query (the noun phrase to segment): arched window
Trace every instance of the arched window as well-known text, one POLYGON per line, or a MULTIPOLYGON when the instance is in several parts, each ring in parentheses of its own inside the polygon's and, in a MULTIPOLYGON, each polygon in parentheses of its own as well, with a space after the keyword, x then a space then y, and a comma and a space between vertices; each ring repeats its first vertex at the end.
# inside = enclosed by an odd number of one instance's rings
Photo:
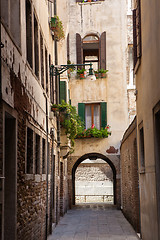
POLYGON ((87 35, 82 39, 79 33, 76 33, 76 48, 77 60, 77 64, 80 64, 89 62, 93 62, 93 67, 96 71, 96 69, 102 69, 100 68, 106 69, 106 32, 103 32, 99 38, 96 34, 89 34, 87 35))
POLYGON ((96 71, 99 67, 99 40, 98 36, 94 35, 89 35, 85 37, 84 38, 82 42, 83 42, 83 63, 88 63, 92 62, 93 63, 93 67, 96 71))

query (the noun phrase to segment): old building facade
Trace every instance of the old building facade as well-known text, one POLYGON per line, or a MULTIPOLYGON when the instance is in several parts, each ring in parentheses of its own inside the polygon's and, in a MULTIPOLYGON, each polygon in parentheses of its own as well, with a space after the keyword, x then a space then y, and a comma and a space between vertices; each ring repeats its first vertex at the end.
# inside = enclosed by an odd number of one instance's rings
POLYGON ((152 2, 152 7, 150 1, 142 1, 134 1, 134 36, 134 70, 136 75, 137 101, 137 119, 138 163, 140 195, 141 217, 141 227, 142 239, 147 240, 156 239, 160 239, 160 210, 159 201, 160 203, 159 194, 159 179, 160 173, 159 173, 160 145, 160 135, 159 131, 160 115, 160 104, 159 106, 160 99, 159 68, 160 35, 158 30, 160 19, 159 11, 160 7, 160 2, 157 0, 152 2))
POLYGON ((47 1, 25 0, 1 0, 2 13, 1 26, 1 75, 0 130, 1 134, 0 145, 0 175, 1 193, 0 197, 1 227, 1 239, 8 239, 32 239, 46 239, 48 234, 52 232, 53 225, 58 223, 59 219, 75 202, 75 176, 76 170, 80 163, 87 159, 95 160, 100 159, 107 162, 112 175, 113 189, 113 203, 120 208, 121 202, 120 165, 120 140, 134 113, 134 100, 129 92, 133 92, 132 70, 131 55, 132 41, 127 41, 127 23, 131 30, 130 20, 131 14, 127 8, 126 1, 99 1, 87 2, 72 0, 47 1), (60 129, 59 116, 50 110, 52 103, 58 104, 64 96, 60 96, 61 90, 64 85, 66 90, 65 95, 65 100, 72 103, 76 108, 88 128, 92 124, 97 125, 98 128, 105 127, 109 124, 113 133, 107 138, 76 139, 74 152, 69 156, 70 145, 62 129, 60 129), (81 80, 75 76, 68 77, 66 70, 60 77, 51 75, 50 66, 67 64, 67 59, 76 64, 86 64, 93 62, 94 70, 103 69, 108 71, 105 77, 98 77, 95 81, 90 77, 81 80), (64 37, 61 41, 57 41, 53 32, 50 27, 50 19, 57 14, 63 23, 64 37), (95 109, 91 120, 89 113, 91 109, 95 109))
POLYGON ((75 203, 75 172, 79 164, 88 158, 92 160, 100 158, 108 163, 113 173, 114 202, 119 208, 121 204, 120 189, 120 141, 124 132, 128 125, 130 117, 132 120, 134 113, 135 103, 131 96, 134 91, 133 75, 132 54, 132 27, 131 18, 132 20, 131 6, 127 8, 126 1, 94 1, 90 2, 76 1, 72 0, 70 3, 70 23, 68 41, 68 59, 75 64, 87 64, 93 61, 93 66, 94 70, 107 69, 108 71, 105 78, 98 77, 95 81, 88 77, 83 79, 77 79, 72 73, 69 81, 70 95, 72 105, 76 107, 79 114, 85 125, 85 129, 89 128, 93 123, 97 128, 106 127, 108 123, 111 127, 112 135, 107 138, 103 138, 77 139, 75 145, 75 151, 71 155, 68 166, 69 188, 69 196, 70 206, 75 203), (129 57, 131 61, 129 64, 129 57))
MULTIPOLYGON (((67 160, 62 158, 60 154, 60 144, 57 135, 57 119, 50 110, 51 103, 57 103, 57 83, 55 78, 50 75, 50 65, 55 63, 57 56, 55 49, 59 43, 55 43, 54 37, 50 27, 50 20, 57 12, 56 2, 52 1, 9 0, 7 1, 1 1, 1 12, 2 16, 1 27, 1 93, 0 112, 1 118, 0 130, 1 134, 0 171, 1 196, 0 200, 1 224, 1 239, 21 239, 46 239, 48 233, 52 231, 52 224, 57 223, 59 219, 67 210, 67 160)), ((66 31, 66 25, 64 29, 66 31)))

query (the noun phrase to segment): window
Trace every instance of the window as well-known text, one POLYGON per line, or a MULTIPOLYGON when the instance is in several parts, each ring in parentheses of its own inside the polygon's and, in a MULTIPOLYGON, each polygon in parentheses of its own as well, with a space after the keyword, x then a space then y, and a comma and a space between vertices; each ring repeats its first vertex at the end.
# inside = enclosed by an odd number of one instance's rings
POLYGON ((29 128, 27 128, 27 161, 26 172, 29 174, 33 173, 33 131, 29 128))
POLYGON ((48 0, 48 11, 49 17, 53 17, 54 15, 54 0, 48 0))
MULTIPOLYGON (((155 158, 156 174, 156 182, 157 196, 158 218, 158 222, 160 225, 160 102, 159 102, 154 109, 154 128, 155 142, 154 147, 155 145, 155 158)), ((157 239, 160 239, 160 235, 159 238, 157 239)))
POLYGON ((41 32, 40 34, 40 47, 41 51, 40 52, 41 66, 41 84, 44 89, 44 60, 43 45, 43 38, 41 32))
POLYGON ((100 129, 100 104, 86 104, 85 107, 85 115, 86 129, 87 129, 93 125, 98 129, 100 129))
POLYGON ((60 103, 61 103, 63 99, 66 103, 67 96, 66 98, 67 91, 66 93, 66 81, 60 81, 60 103))
POLYGON ((100 38, 96 35, 95 34, 91 34, 86 36, 82 39, 80 35, 81 34, 76 33, 76 46, 77 64, 79 64, 93 62, 93 68, 96 69, 106 69, 106 32, 103 32, 100 37, 100 38))
POLYGON ((38 25, 37 20, 34 14, 34 55, 35 69, 35 73, 38 78, 39 76, 39 46, 38 31, 38 25))
POLYGON ((20 47, 21 40, 20 31, 20 0, 2 0, 1 3, 1 7, 2 11, 1 12, 2 20, 5 25, 9 30, 13 39, 17 45, 18 46, 20 47))
POLYGON ((48 53, 46 47, 45 48, 45 66, 46 80, 46 91, 48 94, 48 53))
POLYGON ((46 172, 46 142, 44 138, 42 138, 42 174, 45 174, 46 172))
POLYGON ((144 145, 144 132, 143 127, 141 127, 139 132, 140 134, 140 158, 141 170, 144 170, 145 166, 145 160, 144 145))
POLYGON ((31 4, 29 0, 26 0, 26 39, 27 55, 27 60, 31 67, 31 68, 33 67, 32 52, 32 15, 31 4))
POLYGON ((136 66, 138 62, 139 64, 139 61, 138 61, 141 56, 141 0, 136 0, 136 7, 133 11, 133 39, 134 55, 134 69, 136 66))
POLYGON ((105 128, 107 124, 107 104, 106 102, 102 102, 100 103, 92 103, 88 104, 80 103, 78 105, 78 113, 81 119, 85 124, 85 127, 86 129, 91 127, 93 124, 98 129, 103 128, 101 127, 105 128))
POLYGON ((40 137, 37 133, 36 135, 35 142, 35 174, 40 174, 40 137))

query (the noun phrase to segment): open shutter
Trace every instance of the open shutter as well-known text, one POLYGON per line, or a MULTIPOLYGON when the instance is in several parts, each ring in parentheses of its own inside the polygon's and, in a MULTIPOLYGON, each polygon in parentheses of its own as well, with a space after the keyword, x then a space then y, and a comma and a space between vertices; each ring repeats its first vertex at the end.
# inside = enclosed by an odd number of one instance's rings
POLYGON ((77 60, 77 64, 82 64, 83 62, 83 55, 82 40, 80 34, 76 33, 76 52, 77 60))
POLYGON ((82 120, 85 124, 85 104, 83 103, 78 103, 78 113, 81 119, 81 122, 82 120))
POLYGON ((101 34, 100 41, 100 69, 106 69, 106 32, 104 32, 101 34))
POLYGON ((101 127, 104 128, 106 127, 107 123, 107 103, 106 102, 102 102, 100 103, 101 109, 101 127))
POLYGON ((63 99, 66 103, 66 81, 60 81, 60 103, 61 103, 63 99))
POLYGON ((134 68, 136 66, 137 60, 137 42, 136 27, 136 9, 134 9, 133 12, 133 44, 134 58, 134 68))
POLYGON ((141 1, 139 0, 137 0, 136 16, 136 23, 137 39, 137 58, 140 58, 141 56, 141 1))

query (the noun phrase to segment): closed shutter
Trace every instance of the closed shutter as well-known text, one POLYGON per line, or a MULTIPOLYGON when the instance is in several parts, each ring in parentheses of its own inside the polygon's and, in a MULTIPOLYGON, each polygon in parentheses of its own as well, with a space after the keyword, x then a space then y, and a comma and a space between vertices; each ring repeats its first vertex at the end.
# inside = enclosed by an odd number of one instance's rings
POLYGON ((66 103, 66 81, 60 81, 60 103, 61 103, 63 99, 66 103))
POLYGON ((136 15, 136 22, 137 38, 137 57, 140 58, 141 56, 141 1, 139 0, 137 0, 137 4, 136 15))
POLYGON ((83 121, 84 125, 85 123, 85 104, 83 103, 78 103, 78 113, 80 117, 81 121, 83 121))
POLYGON ((106 127, 107 123, 107 103, 106 102, 102 102, 100 103, 101 109, 101 127, 104 128, 106 127))
MULTIPOLYGON (((82 64, 83 62, 83 55, 82 40, 80 34, 76 33, 76 52, 77 60, 77 64, 82 64)), ((80 66, 79 68, 81 68, 80 66)))
POLYGON ((68 32, 67 39, 67 62, 70 58, 69 53, 70 52, 69 43, 69 34, 68 32))
POLYGON ((137 61, 137 42, 136 27, 136 9, 134 9, 133 12, 133 45, 134 59, 134 68, 135 68, 137 61))
POLYGON ((82 0, 76 0, 76 2, 82 2, 82 0))
POLYGON ((106 32, 104 32, 101 34, 100 41, 100 69, 106 69, 106 32))

